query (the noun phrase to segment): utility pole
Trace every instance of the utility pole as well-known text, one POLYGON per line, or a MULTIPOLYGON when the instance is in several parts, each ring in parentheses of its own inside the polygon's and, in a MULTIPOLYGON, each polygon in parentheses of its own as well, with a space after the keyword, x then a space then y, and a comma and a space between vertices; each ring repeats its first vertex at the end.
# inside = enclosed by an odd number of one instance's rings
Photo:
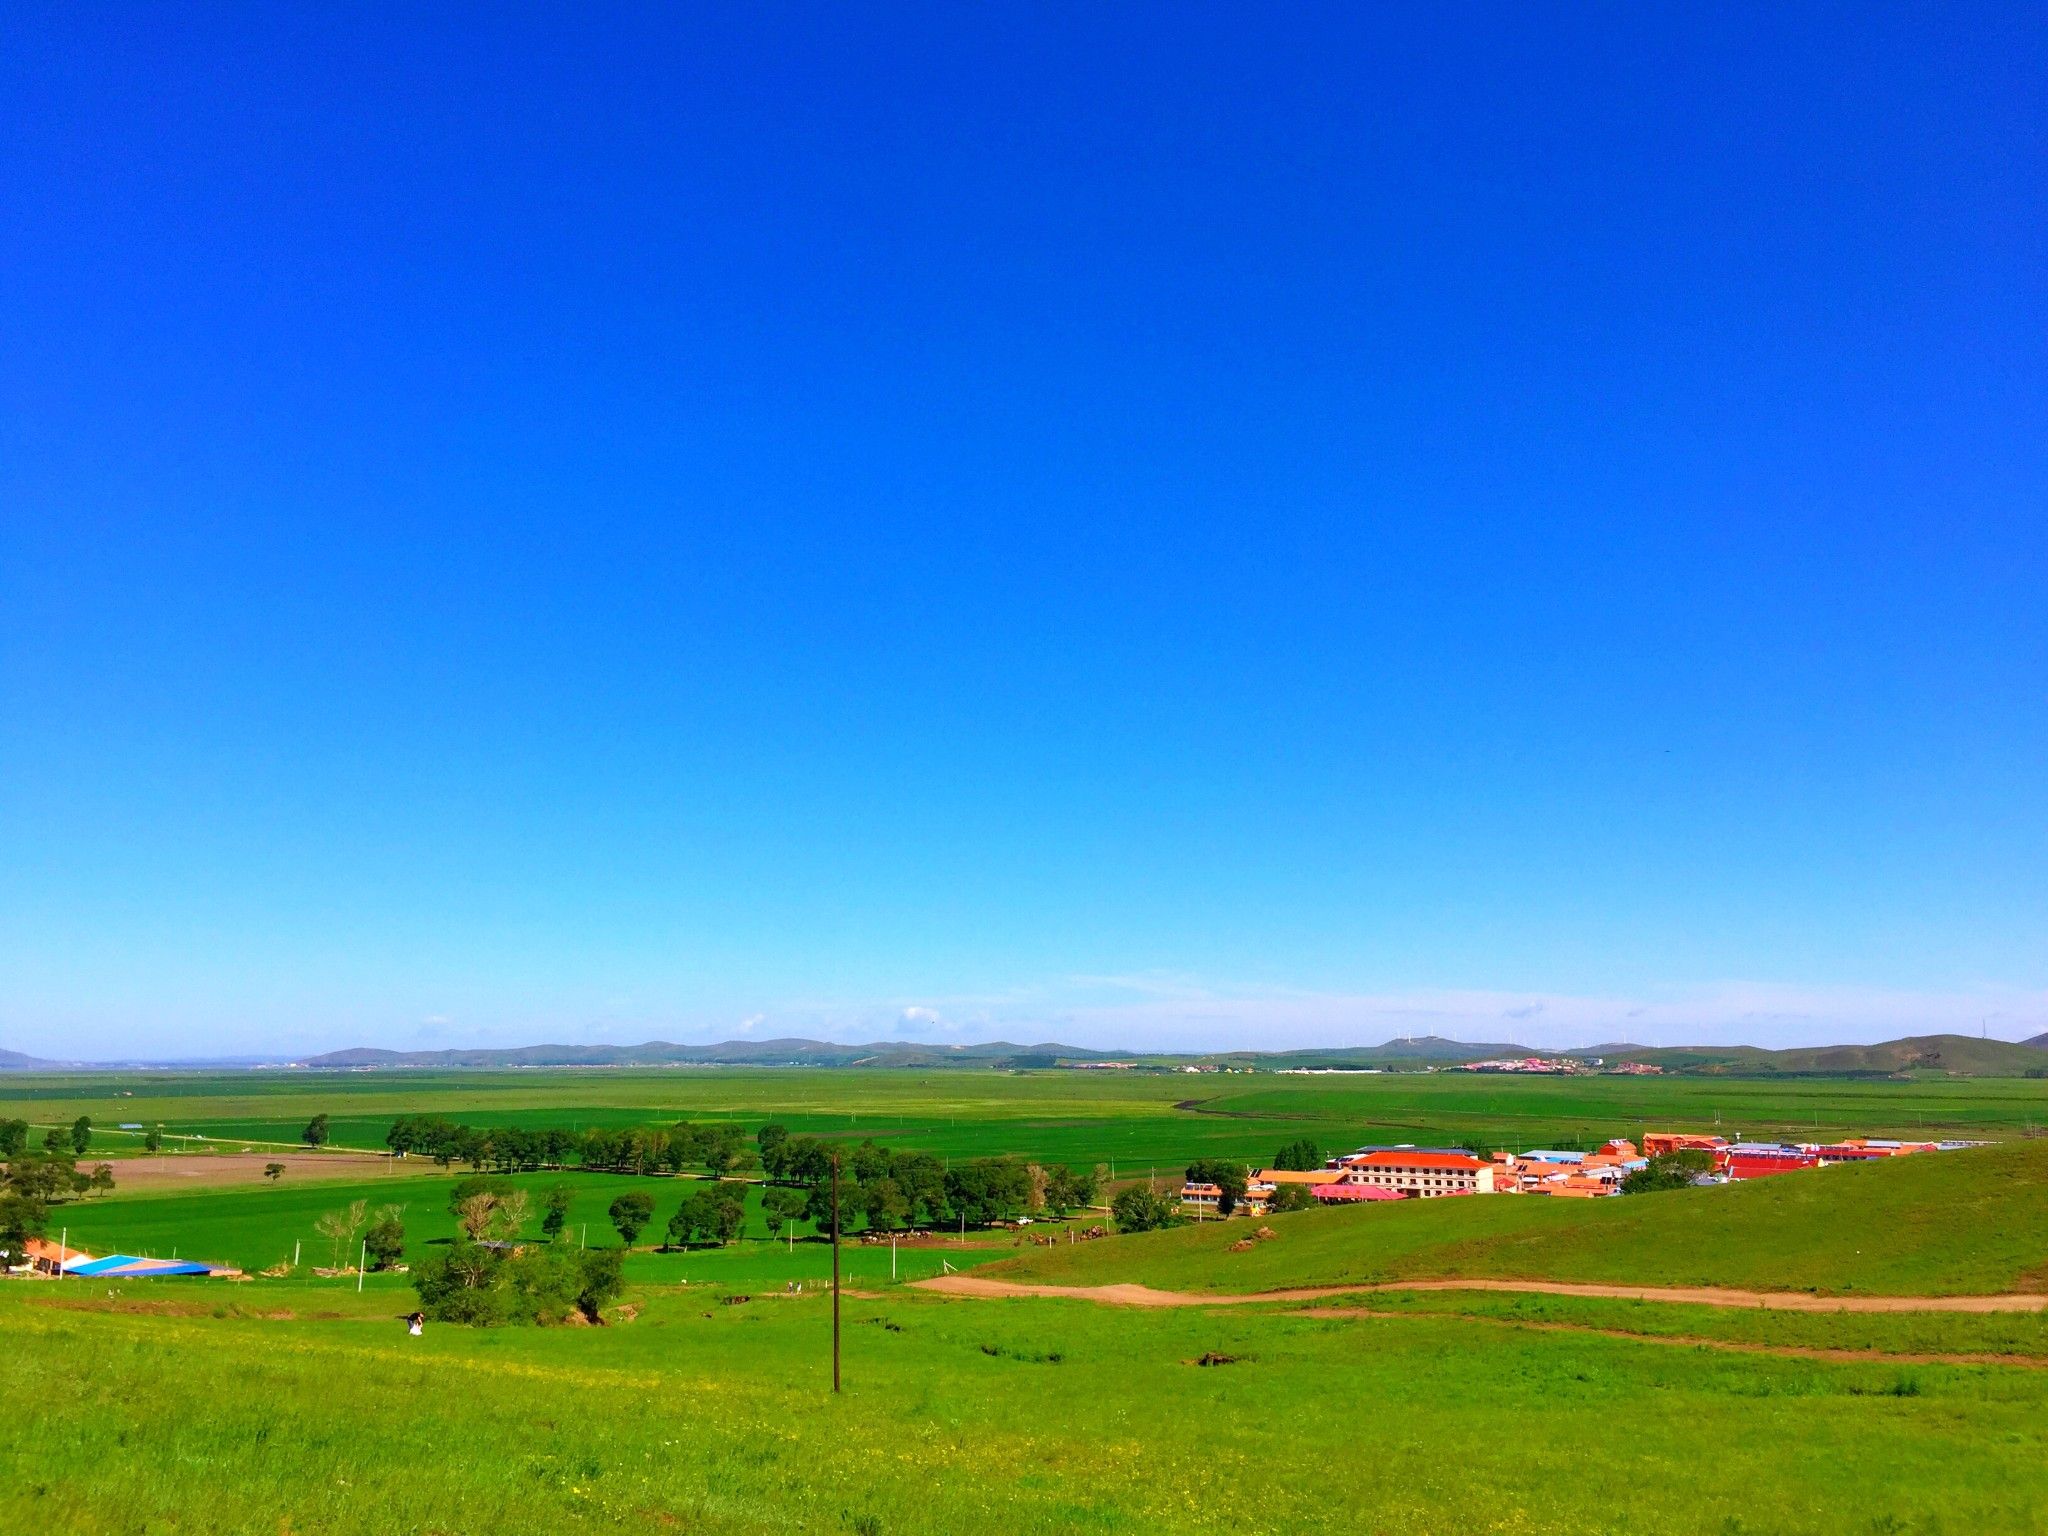
POLYGON ((839 1206, 840 1184, 840 1156, 835 1150, 831 1162, 832 1188, 832 1363, 833 1391, 835 1395, 840 1393, 840 1214, 839 1206))
POLYGON ((357 1290, 359 1294, 363 1291, 364 1273, 366 1262, 366 1237, 359 1247, 358 1282, 357 1290))

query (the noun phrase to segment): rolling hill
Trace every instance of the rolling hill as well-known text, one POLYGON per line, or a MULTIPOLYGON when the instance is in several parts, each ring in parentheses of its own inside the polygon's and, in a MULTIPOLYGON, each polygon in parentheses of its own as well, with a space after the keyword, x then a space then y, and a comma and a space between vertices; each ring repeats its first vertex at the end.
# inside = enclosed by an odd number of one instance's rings
POLYGON ((1044 1249, 979 1271, 992 1278, 1079 1286, 1133 1281, 1168 1290, 1224 1293, 1422 1278, 1510 1278, 1681 1286, 1699 1285, 1890 1294, 1964 1294, 2048 1290, 2048 1141, 2039 1140, 1818 1170, 1732 1185, 1583 1202, 1503 1195, 1326 1209, 1264 1219, 1279 1236, 1239 1253, 1230 1248, 1256 1225, 1239 1219, 1044 1249))
POLYGON ((65 1070, 69 1064, 46 1060, 10 1050, 0 1049, 0 1071, 19 1071, 36 1072, 65 1070))

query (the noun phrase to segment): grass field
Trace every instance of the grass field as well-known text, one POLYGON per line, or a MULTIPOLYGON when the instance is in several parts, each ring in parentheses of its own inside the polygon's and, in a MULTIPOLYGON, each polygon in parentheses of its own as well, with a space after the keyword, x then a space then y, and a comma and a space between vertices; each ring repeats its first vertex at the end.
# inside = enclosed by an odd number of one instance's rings
POLYGON ((1735 1357, 1597 1337, 1520 1333, 1450 1316, 1328 1320, 1238 1314, 1134 1313, 1067 1303, 849 1302, 845 1397, 828 1395, 824 1299, 707 1307, 673 1293, 647 1301, 637 1322, 602 1330, 434 1331, 411 1341, 390 1320, 156 1316, 51 1308, 31 1286, 0 1292, 17 1411, 0 1437, 0 1510, 33 1529, 245 1532, 689 1529, 710 1532, 1736 1532, 2021 1531, 2035 1529, 2048 1488, 2043 1372, 1735 1357), (1186 1364, 1209 1350, 1240 1357, 1218 1369, 1186 1364))
POLYGON ((1279 1238, 1243 1252, 1229 1251, 1244 1223, 1199 1225, 1077 1246, 1032 1251, 991 1272, 1012 1279, 1080 1286, 1127 1281, 1186 1291, 1248 1292, 1290 1286, 1375 1282, 1420 1277, 1484 1277, 1897 1294, 1946 1294, 2048 1289, 2048 1142, 2034 1141, 1815 1171, 1731 1185, 1612 1200, 1566 1201, 1527 1197, 1477 1197, 1318 1210, 1269 1219, 1279 1238))
POLYGON ((796 1132, 887 1141, 953 1158, 1008 1153, 1050 1162, 1115 1163, 1119 1173, 1174 1168, 1205 1154, 1265 1161, 1281 1143, 1306 1135, 1332 1150, 1370 1141, 1459 1142, 1523 1149, 1560 1140, 1593 1141, 1661 1126, 1804 1139, 1850 1135, 2009 1137, 2048 1127, 2048 1080, 1919 1078, 1913 1080, 1634 1078, 1519 1079, 1434 1072, 1334 1078, 1060 1072, 700 1069, 286 1074, 150 1074, 0 1077, 0 1115, 62 1125, 83 1113, 101 1127, 96 1149, 131 1148, 139 1138, 105 1129, 130 1121, 236 1148, 248 1141, 292 1143, 313 1113, 329 1113, 335 1145, 381 1148, 388 1125, 399 1114, 433 1112, 479 1126, 662 1126, 680 1118, 783 1122, 796 1132))

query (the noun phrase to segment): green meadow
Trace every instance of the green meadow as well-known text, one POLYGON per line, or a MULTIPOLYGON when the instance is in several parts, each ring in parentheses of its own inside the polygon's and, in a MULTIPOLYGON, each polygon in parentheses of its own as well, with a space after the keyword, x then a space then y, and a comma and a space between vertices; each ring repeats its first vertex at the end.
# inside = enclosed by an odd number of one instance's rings
POLYGON ((829 1394, 829 1303, 820 1295, 723 1306, 673 1292, 640 1295, 638 1317, 604 1329, 432 1330, 409 1340, 391 1317, 172 1316, 50 1305, 46 1290, 17 1286, 0 1295, 15 1403, 0 1437, 0 1507, 17 1526, 63 1532, 204 1530, 209 1532, 687 1530, 721 1533, 1212 1532, 1994 1532, 2035 1530, 2048 1490, 2048 1400, 2041 1371, 1720 1355, 1646 1342, 1513 1331, 1450 1315, 1327 1320, 1240 1312, 1137 1312, 1066 1302, 965 1303, 906 1296, 846 1302, 845 1394, 829 1394))

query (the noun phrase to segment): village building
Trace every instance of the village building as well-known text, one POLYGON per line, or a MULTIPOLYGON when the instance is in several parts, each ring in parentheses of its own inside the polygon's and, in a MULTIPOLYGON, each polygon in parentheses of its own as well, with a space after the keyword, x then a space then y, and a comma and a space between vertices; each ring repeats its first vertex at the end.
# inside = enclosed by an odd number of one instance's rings
POLYGON ((1336 1182, 1381 1188, 1409 1198, 1433 1198, 1442 1196, 1494 1192, 1494 1165, 1462 1150, 1394 1147, 1363 1151, 1338 1159, 1340 1174, 1336 1182))

